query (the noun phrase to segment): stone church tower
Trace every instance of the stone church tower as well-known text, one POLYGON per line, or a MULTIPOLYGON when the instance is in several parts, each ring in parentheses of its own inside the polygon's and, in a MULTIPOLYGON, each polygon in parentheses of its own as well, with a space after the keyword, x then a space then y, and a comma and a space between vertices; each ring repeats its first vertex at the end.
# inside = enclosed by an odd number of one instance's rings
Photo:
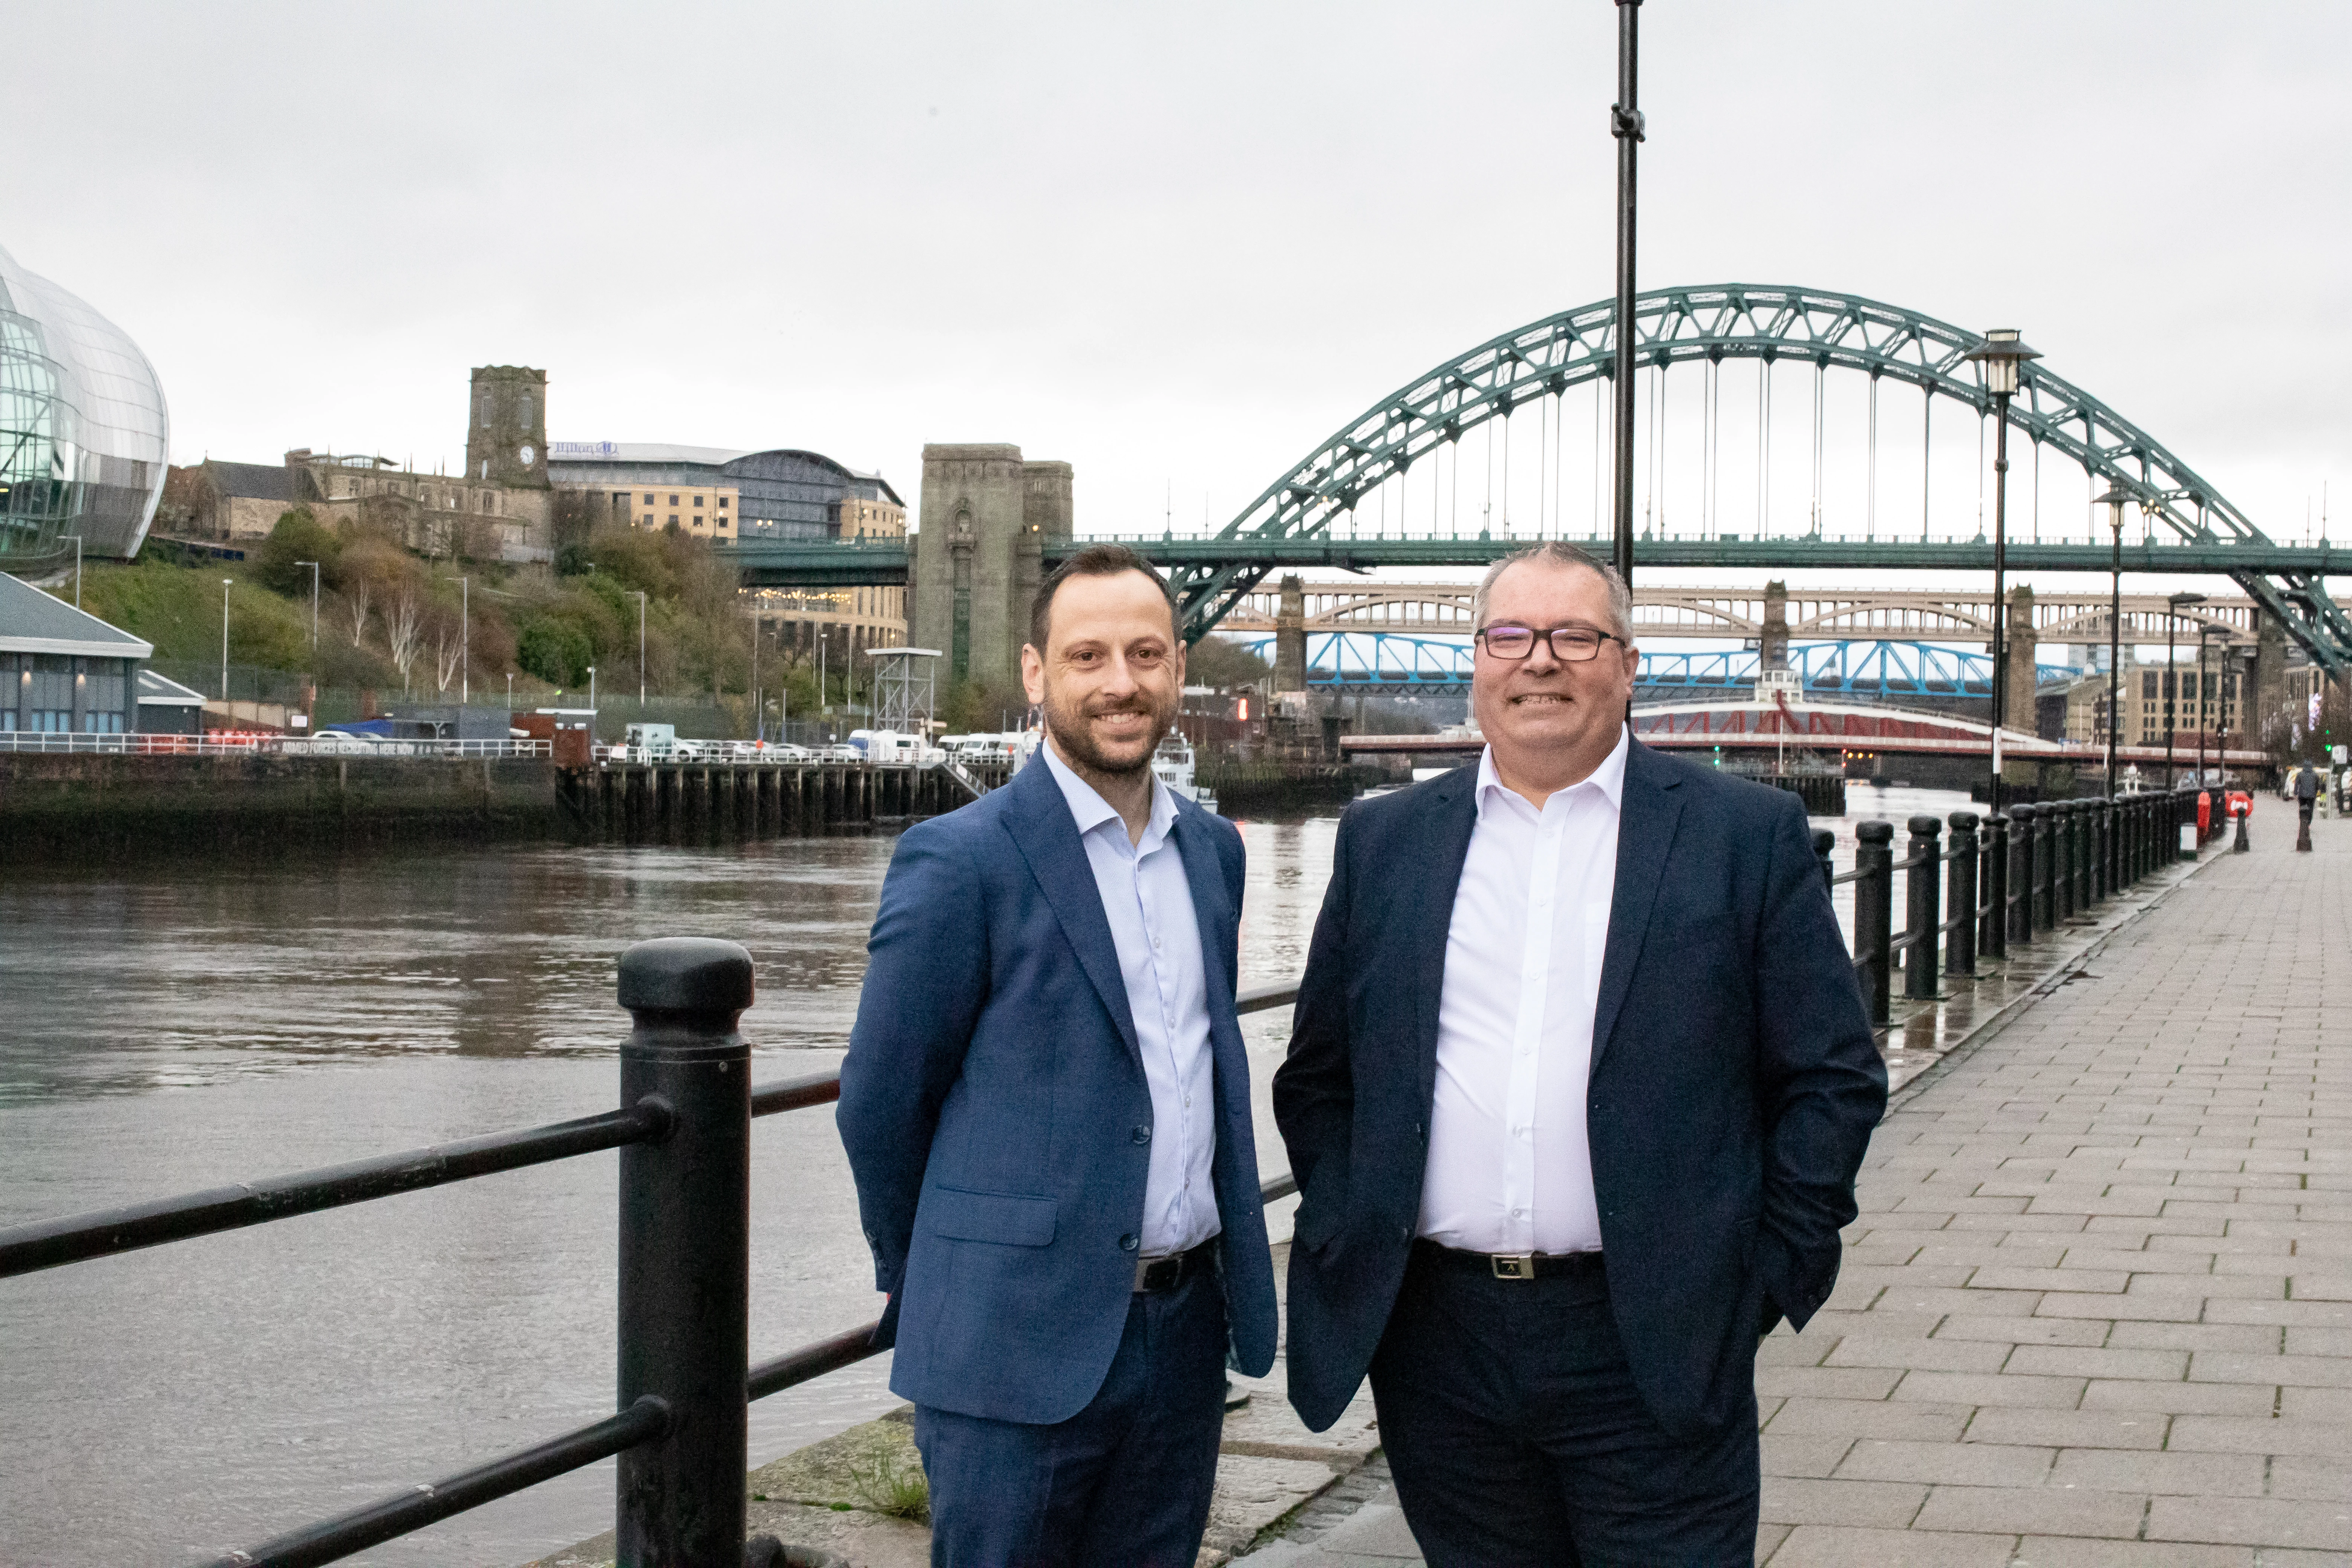
POLYGON ((546 422, 546 372, 520 366, 486 366, 472 370, 465 478, 475 482, 488 482, 519 489, 548 489, 546 422))

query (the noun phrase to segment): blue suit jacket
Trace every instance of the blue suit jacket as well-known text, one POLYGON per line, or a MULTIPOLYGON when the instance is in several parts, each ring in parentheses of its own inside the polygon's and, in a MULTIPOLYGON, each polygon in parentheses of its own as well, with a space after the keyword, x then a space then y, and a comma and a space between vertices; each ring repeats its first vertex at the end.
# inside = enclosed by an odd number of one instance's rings
MULTIPOLYGON (((1683 1435, 1709 1429, 1739 1407, 1759 1330, 1776 1309, 1801 1325, 1832 1288, 1857 1168, 1885 1101, 1885 1074, 1795 796, 1700 768, 1634 743, 1628 759, 1586 1109, 1611 1303, 1636 1384, 1662 1425, 1683 1435)), ((1296 1014, 1294 1043, 1274 1082, 1274 1109, 1302 1191, 1288 1273, 1290 1396, 1311 1428, 1333 1422, 1362 1380, 1395 1300, 1418 1219, 1434 1080, 1438 1011, 1452 908, 1475 817, 1475 768, 1465 768, 1347 812, 1296 1014)))
MULTIPOLYGON (((896 1340, 891 1389, 915 1403, 991 1419, 1050 1424, 1077 1414, 1098 1390, 1117 1352, 1129 1309, 1145 1196, 1153 1111, 1112 935, 1071 810, 1048 768, 1038 761, 979 801, 906 832, 884 885, 837 1113, 881 1289, 892 1294, 882 1333, 896 1340)), ((1212 1173, 1223 1230, 1220 1255, 1234 1363, 1253 1376, 1272 1366, 1277 1317, 1252 1131, 1249 1075, 1233 1004, 1245 852, 1234 827, 1181 799, 1171 835, 1184 863, 1206 965, 1218 1131, 1212 1173)))

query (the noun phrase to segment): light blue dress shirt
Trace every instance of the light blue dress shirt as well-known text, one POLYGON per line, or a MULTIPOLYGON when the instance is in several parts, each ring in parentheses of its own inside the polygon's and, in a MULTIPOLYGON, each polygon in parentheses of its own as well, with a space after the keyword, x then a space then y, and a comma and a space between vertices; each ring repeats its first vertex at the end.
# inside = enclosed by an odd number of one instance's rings
POLYGON ((1174 800, 1164 785, 1153 778, 1151 816, 1139 841, 1132 842, 1118 812, 1056 755, 1050 742, 1038 749, 1070 806, 1093 873, 1118 955, 1152 1106, 1152 1136, 1140 1243, 1145 1257, 1181 1252, 1217 1236, 1222 1228, 1211 1174, 1214 1150, 1213 1073, 1204 958, 1184 862, 1170 834, 1178 817, 1174 800))

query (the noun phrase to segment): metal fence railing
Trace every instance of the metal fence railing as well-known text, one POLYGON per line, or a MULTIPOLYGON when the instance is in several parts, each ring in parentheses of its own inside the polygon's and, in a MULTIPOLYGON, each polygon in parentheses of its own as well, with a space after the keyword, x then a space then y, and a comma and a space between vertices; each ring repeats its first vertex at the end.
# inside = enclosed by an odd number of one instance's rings
POLYGON ((553 742, 541 740, 390 740, 331 731, 315 734, 282 734, 273 731, 206 731, 201 734, 151 733, 92 734, 16 731, 0 732, 0 751, 12 752, 165 756, 281 754, 289 756, 478 758, 550 758, 553 742))
MULTIPOLYGON (((616 1455, 615 1521, 620 1562, 731 1566, 744 1562, 748 1403, 874 1356, 874 1323, 862 1324, 754 1365, 748 1361, 750 1141, 755 1118, 831 1103, 840 1095, 837 1071, 754 1086, 737 1019, 752 999, 751 956, 736 944, 698 938, 639 942, 621 957, 617 994, 634 1026, 622 1048, 620 1109, 557 1124, 518 1130, 127 1206, 0 1229, 0 1279, 608 1150, 619 1149, 619 1363, 614 1415, 217 1559, 211 1568, 309 1568, 341 1558, 616 1455)), ((1242 992, 1236 1009, 1247 1014, 1291 1005, 1298 988, 1292 983, 1242 992)), ((1287 1173, 1264 1183, 1261 1201, 1271 1203, 1297 1190, 1287 1173)))
MULTIPOLYGON (((1858 825, 1854 866, 1840 873, 1832 865, 1832 833, 1817 829, 1811 837, 1827 886, 1853 886, 1853 963, 1874 1024, 1890 1023, 1894 972, 1900 967, 1906 1000, 1937 998, 1938 976, 1972 977, 1980 956, 2005 957, 2012 943, 2031 943, 2135 884, 2177 857, 2179 828, 2198 820, 2198 792, 2191 788, 2120 797, 2018 805, 1981 819, 1973 812, 1951 813, 1949 848, 1938 846, 1946 822, 1927 815, 1909 818, 1906 856, 1895 858, 1893 824, 1869 820, 1858 825), (1893 926, 1896 872, 1906 873, 1906 926, 1898 932, 1893 926), (1949 866, 1949 887, 1938 887, 1949 866)), ((2207 839, 2221 830, 2225 814, 2209 811, 2207 839)))

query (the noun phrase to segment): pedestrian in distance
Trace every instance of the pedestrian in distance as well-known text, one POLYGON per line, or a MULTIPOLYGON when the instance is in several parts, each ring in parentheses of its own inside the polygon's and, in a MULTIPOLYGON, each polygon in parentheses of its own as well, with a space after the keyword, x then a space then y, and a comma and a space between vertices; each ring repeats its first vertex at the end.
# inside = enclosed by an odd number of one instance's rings
POLYGON ((1185 655, 1166 584, 1133 551, 1098 544, 1057 566, 1037 592, 1021 669, 1030 700, 1043 707, 1046 741, 1003 788, 904 834, 882 889, 859 1013, 842 1069, 838 1119, 886 1307, 877 1342, 896 1345, 890 1387, 916 1405, 915 1434, 930 1488, 933 1563, 942 1568, 1043 1568, 1099 1564, 1191 1568, 1206 1523, 1222 1427, 1226 1366, 1262 1375, 1275 1357, 1277 1315, 1253 1140, 1249 1073, 1234 1007, 1244 849, 1235 828, 1155 780, 1150 762, 1180 706, 1185 655))
POLYGON ((1760 1488, 1753 1366, 1759 1342, 1783 1315, 1801 1327, 1832 1289, 1859 1164, 1885 1100, 1886 1078, 1796 797, 1637 745, 1625 721, 1637 663, 1623 580, 1583 552, 1554 542, 1508 557, 1490 570, 1474 602, 1473 707, 1487 744, 1478 763, 1350 808, 1343 818, 1273 1107, 1302 1192, 1288 1268, 1289 1394, 1310 1428, 1328 1427, 1368 1375, 1403 1513, 1432 1568, 1570 1563, 1726 1565, 1752 1562, 1760 1488))
POLYGON ((2320 788, 2319 770, 2305 765, 2295 770, 2292 787, 2298 810, 2298 835, 2295 847, 2297 851, 2307 852, 2311 850, 2310 827, 2320 788))

